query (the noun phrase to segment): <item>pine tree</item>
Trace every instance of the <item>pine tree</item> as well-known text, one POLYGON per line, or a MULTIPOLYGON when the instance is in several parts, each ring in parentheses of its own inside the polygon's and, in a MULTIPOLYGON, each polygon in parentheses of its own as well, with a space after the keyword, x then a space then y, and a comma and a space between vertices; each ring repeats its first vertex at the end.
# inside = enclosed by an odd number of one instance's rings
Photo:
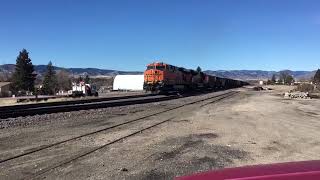
POLYGON ((84 80, 85 84, 89 84, 90 83, 90 79, 89 75, 86 75, 84 80))
POLYGON ((18 56, 16 60, 16 65, 14 74, 12 76, 12 81, 11 90, 15 93, 17 93, 19 91, 34 91, 34 83, 36 74, 33 74, 34 70, 34 67, 32 63, 30 57, 29 59, 29 54, 26 49, 22 49, 22 51, 20 51, 18 56))
POLYGON ((50 95, 54 95, 57 89, 57 81, 56 74, 54 70, 54 67, 52 66, 52 62, 50 61, 47 66, 47 70, 44 77, 42 90, 44 94, 50 95))
POLYGON ((198 66, 196 70, 198 73, 202 72, 202 69, 198 66))
POLYGON ((315 74, 313 80, 314 83, 318 85, 320 84, 320 69, 318 69, 315 74))

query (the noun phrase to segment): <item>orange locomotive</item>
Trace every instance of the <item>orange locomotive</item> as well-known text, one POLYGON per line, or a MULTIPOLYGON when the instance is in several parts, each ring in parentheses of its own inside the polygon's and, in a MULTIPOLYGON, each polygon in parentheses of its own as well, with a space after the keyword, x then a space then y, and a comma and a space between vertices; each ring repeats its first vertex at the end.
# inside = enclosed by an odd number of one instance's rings
POLYGON ((171 65, 161 62, 153 62, 155 63, 148 64, 146 69, 144 73, 144 90, 158 93, 161 92, 177 91, 196 90, 203 90, 207 89, 211 90, 226 89, 240 87, 247 84, 246 82, 225 78, 218 77, 205 74, 205 73, 179 67, 171 65))
POLYGON ((196 72, 196 71, 175 66, 161 62, 155 62, 147 65, 147 69, 144 73, 144 88, 146 91, 157 92, 180 91, 193 90, 199 88, 203 89, 206 85, 205 83, 209 76, 204 73, 200 72, 196 72))
POLYGON ((186 90, 190 85, 192 78, 192 74, 189 70, 171 65, 161 62, 156 62, 147 65, 147 69, 144 73, 144 89, 147 91, 157 92, 161 91, 180 90, 186 90))

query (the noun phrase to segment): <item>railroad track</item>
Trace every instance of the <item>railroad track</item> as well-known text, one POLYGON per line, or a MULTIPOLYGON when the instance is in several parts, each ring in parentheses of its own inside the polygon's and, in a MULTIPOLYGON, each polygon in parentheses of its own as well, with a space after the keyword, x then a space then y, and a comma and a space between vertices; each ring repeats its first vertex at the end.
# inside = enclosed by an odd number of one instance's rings
MULTIPOLYGON (((109 130, 114 129, 121 126, 133 124, 134 123, 146 119, 150 117, 156 116, 191 105, 203 102, 206 102, 200 105, 200 107, 210 104, 214 103, 238 93, 238 92, 231 91, 229 92, 210 97, 176 106, 162 111, 145 116, 122 123, 104 128, 96 131, 91 132, 75 137, 62 141, 42 146, 38 148, 34 148, 27 150, 23 153, 4 159, 0 160, 0 164, 2 165, 5 163, 10 163, 10 161, 17 160, 20 158, 24 158, 30 156, 36 153, 42 151, 49 150, 54 147, 66 143, 77 140, 81 140, 82 138, 94 135, 109 130)), ((64 160, 57 163, 51 164, 50 166, 37 171, 26 179, 34 178, 39 176, 49 171, 75 161, 81 158, 97 151, 111 145, 121 141, 127 138, 147 130, 158 126, 167 122, 171 121, 174 117, 169 118, 138 130, 126 135, 122 136, 104 144, 85 151, 69 157, 64 160)))
POLYGON ((136 104, 140 104, 147 103, 156 102, 174 99, 180 97, 176 95, 170 95, 166 96, 162 95, 139 95, 137 96, 128 96, 108 98, 90 99, 74 101, 57 102, 47 103, 32 104, 11 106, 4 107, 0 107, 0 119, 12 118, 22 116, 27 116, 53 113, 74 111, 92 109, 120 106, 136 104))
POLYGON ((62 112, 66 112, 82 110, 94 109, 110 107, 123 106, 136 104, 140 104, 170 100, 190 96, 197 95, 200 93, 192 93, 190 94, 186 94, 182 96, 174 95, 158 95, 150 94, 127 96, 114 97, 102 98, 97 98, 78 100, 66 101, 45 103, 31 104, 18 105, 10 106, 4 106, 0 107, 0 121, 4 121, 8 118, 13 118, 23 116, 28 116, 46 114, 62 112))
POLYGON ((97 98, 79 99, 73 100, 54 102, 39 103, 31 104, 12 105, 10 106, 1 106, 0 108, 0 112, 8 111, 11 110, 22 110, 28 108, 46 107, 62 105, 82 104, 87 103, 98 102, 114 100, 126 99, 133 98, 145 97, 150 96, 155 96, 152 94, 142 94, 140 95, 121 96, 109 97, 101 97, 97 98))

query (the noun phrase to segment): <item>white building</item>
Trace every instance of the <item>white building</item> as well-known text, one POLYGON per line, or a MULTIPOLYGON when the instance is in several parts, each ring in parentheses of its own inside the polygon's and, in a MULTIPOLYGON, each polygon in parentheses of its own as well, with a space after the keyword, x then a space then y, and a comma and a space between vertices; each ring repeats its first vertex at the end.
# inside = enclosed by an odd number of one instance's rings
POLYGON ((113 90, 117 90, 132 91, 139 91, 143 90, 144 79, 144 75, 117 75, 114 79, 113 86, 113 90))
POLYGON ((260 80, 259 83, 259 85, 264 85, 264 81, 260 80))

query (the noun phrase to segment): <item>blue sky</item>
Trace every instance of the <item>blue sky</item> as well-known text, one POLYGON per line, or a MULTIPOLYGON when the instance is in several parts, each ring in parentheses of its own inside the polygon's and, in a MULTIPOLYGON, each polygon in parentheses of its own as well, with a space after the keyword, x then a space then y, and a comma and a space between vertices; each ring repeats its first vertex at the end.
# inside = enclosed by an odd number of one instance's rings
POLYGON ((124 70, 143 70, 146 64, 159 59, 172 64, 194 69, 199 65, 202 69, 219 70, 243 69, 254 70, 280 70, 284 69, 301 70, 312 70, 320 68, 320 1, 302 0, 223 0, 219 1, 209 0, 112 0, 53 0, 49 1, 37 0, 2 0, 0 6, 0 64, 9 63, 14 63, 19 51, 24 47, 28 50, 34 64, 47 64, 50 59, 56 66, 71 67, 91 67, 124 70))

